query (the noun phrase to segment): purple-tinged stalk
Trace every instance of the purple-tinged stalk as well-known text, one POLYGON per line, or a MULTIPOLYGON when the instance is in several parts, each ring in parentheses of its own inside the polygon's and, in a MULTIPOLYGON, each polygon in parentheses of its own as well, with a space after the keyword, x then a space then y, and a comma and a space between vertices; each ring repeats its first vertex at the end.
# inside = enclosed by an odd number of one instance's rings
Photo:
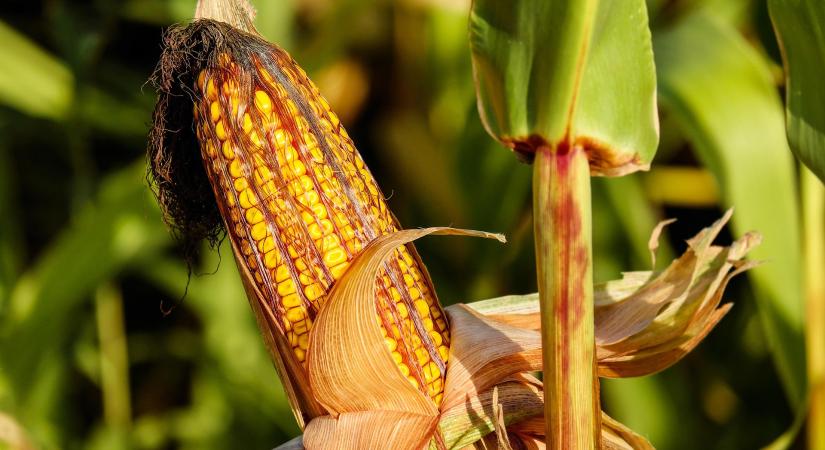
POLYGON ((536 150, 534 165, 534 230, 542 329, 545 400, 545 415, 548 448, 559 449, 576 448, 581 449, 596 448, 600 433, 600 412, 598 383, 594 347, 594 312, 592 270, 590 171, 586 152, 580 147, 563 145, 556 148, 541 146, 536 150))

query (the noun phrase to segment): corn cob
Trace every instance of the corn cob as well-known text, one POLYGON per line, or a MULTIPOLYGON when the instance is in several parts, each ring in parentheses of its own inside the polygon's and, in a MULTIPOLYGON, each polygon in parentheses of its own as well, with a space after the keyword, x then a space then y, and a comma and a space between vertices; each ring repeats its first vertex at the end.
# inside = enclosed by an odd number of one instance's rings
MULTIPOLYGON (((286 52, 276 47, 267 47, 268 54, 253 56, 242 62, 223 52, 212 65, 201 70, 196 80, 194 117, 203 160, 230 237, 239 248, 258 288, 267 296, 268 308, 273 312, 298 361, 305 362, 311 325, 334 282, 342 277, 350 263, 370 241, 399 228, 373 178, 338 119, 308 77, 286 52)), ((442 400, 449 344, 448 326, 429 279, 412 246, 401 246, 384 266, 375 284, 376 314, 387 346, 402 375, 439 405, 442 400)))

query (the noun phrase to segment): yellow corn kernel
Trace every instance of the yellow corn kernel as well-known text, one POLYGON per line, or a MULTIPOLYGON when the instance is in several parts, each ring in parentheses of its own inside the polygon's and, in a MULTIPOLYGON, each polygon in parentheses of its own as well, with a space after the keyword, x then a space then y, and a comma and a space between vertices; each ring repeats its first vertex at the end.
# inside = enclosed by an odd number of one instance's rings
POLYGON ((216 135, 221 141, 225 141, 228 137, 223 120, 219 120, 216 125, 215 127, 215 131, 216 135))
MULTIPOLYGON (((245 69, 227 53, 218 58, 221 70, 206 69, 198 76, 197 85, 202 98, 197 110, 195 128, 202 143, 204 165, 215 185, 216 196, 222 203, 229 234, 244 256, 238 262, 244 264, 273 309, 276 321, 299 362, 305 362, 312 323, 335 282, 343 277, 352 261, 376 237, 399 229, 373 179, 336 115, 293 61, 272 50, 287 79, 296 84, 287 88, 260 66, 251 74, 252 88, 247 92, 234 76, 245 69), (295 94, 305 97, 296 103, 295 94)), ((383 269, 376 284, 376 318, 388 349, 401 374, 436 403, 441 399, 450 338, 445 319, 432 292, 432 287, 410 251, 402 245, 383 269)))
POLYGON ((258 109, 264 116, 265 118, 269 118, 272 112, 272 102, 270 96, 264 92, 260 90, 256 90, 254 96, 254 103, 258 109))

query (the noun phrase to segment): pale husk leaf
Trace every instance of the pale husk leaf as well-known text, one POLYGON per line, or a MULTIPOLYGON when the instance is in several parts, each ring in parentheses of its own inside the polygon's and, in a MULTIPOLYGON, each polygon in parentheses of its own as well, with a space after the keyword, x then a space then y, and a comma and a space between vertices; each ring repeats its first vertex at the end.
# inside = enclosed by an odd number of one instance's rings
POLYGON ((382 265, 396 248, 421 237, 432 234, 476 236, 504 240, 503 236, 483 232, 437 227, 396 232, 376 238, 352 262, 349 269, 334 286, 319 313, 310 334, 307 362, 310 384, 316 397, 333 416, 348 412, 368 411, 399 412, 425 416, 437 416, 437 409, 429 397, 411 385, 398 369, 384 341, 376 316, 375 281, 382 265))
POLYGON ((716 256, 711 244, 733 213, 729 209, 723 217, 688 241, 689 248, 683 255, 671 263, 669 267, 652 281, 639 289, 634 295, 633 301, 624 301, 618 304, 604 306, 596 314, 596 330, 595 335, 596 343, 602 345, 612 344, 635 334, 646 328, 654 319, 665 305, 683 301, 707 261, 716 256))
POLYGON ((451 325, 452 341, 450 351, 449 367, 445 384, 445 393, 442 409, 447 409, 465 402, 467 398, 477 397, 481 393, 511 375, 521 372, 541 370, 541 337, 538 332, 513 326, 487 318, 464 305, 454 305, 446 309, 451 325))
POLYGON ((303 446, 308 450, 369 450, 381 448, 403 450, 421 450, 431 438, 437 421, 436 417, 392 411, 365 411, 339 414, 338 418, 324 416, 313 419, 306 428, 303 438, 303 446))
MULTIPOLYGON (((594 295, 599 376, 622 377, 647 375, 669 367, 698 345, 729 310, 731 305, 719 306, 725 287, 732 277, 757 264, 743 261, 744 256, 761 241, 757 233, 748 233, 728 247, 711 246, 713 241, 730 215, 730 210, 723 218, 688 241, 689 249, 662 273, 644 272, 628 272, 620 279, 596 286, 594 295), (620 327, 638 331, 631 335, 620 327)), ((523 296, 509 296, 472 303, 465 306, 497 322, 524 329, 538 330, 540 326, 539 307, 537 293, 523 296)), ((482 349, 477 357, 484 357, 482 349)))
POLYGON ((662 233, 665 227, 677 221, 674 219, 667 219, 669 220, 660 221, 656 226, 650 236, 648 243, 648 248, 650 252, 651 260, 651 267, 655 269, 656 261, 656 251, 659 246, 659 241, 662 233))
POLYGON ((498 404, 500 408, 502 420, 505 426, 539 415, 543 414, 543 396, 540 383, 538 387, 520 381, 512 380, 502 382, 476 396, 467 397, 464 402, 447 409, 443 409, 439 423, 439 428, 447 449, 459 449, 472 444, 491 432, 495 431, 497 421, 494 394, 494 389, 498 390, 498 404))

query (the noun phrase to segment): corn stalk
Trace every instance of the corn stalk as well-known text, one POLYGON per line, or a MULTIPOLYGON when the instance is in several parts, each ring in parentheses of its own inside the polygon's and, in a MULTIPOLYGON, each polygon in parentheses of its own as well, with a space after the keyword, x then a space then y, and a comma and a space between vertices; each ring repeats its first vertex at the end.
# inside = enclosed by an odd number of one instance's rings
POLYGON ((600 410, 594 351, 594 317, 592 269, 591 217, 589 164, 583 149, 579 147, 552 149, 544 145, 537 150, 534 165, 534 226, 539 295, 541 305, 546 431, 551 448, 595 448, 599 435, 600 410))

